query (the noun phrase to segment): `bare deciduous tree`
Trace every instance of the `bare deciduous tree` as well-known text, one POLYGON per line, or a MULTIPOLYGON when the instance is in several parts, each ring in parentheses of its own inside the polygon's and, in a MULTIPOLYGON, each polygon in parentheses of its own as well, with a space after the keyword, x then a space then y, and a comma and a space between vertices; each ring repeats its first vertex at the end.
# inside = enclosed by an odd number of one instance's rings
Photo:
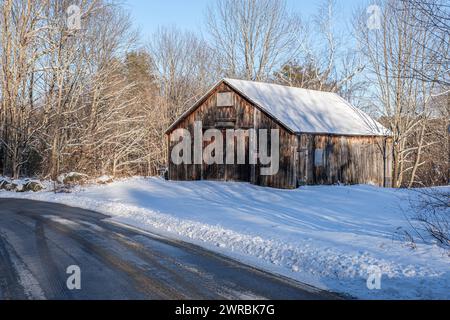
POLYGON ((433 79, 438 79, 445 71, 445 67, 440 63, 428 63, 431 58, 427 56, 427 48, 433 48, 437 51, 442 49, 433 33, 418 21, 412 23, 417 14, 417 8, 395 0, 388 0, 378 3, 382 13, 380 29, 371 29, 367 27, 366 9, 359 16, 356 31, 363 51, 368 62, 368 80, 374 84, 373 102, 393 135, 394 144, 393 183, 395 187, 406 186, 411 187, 417 183, 417 169, 423 165, 422 156, 426 149, 437 142, 426 139, 427 132, 426 127, 428 121, 433 115, 432 101, 434 96, 441 93, 436 81, 425 81, 420 77, 416 77, 417 70, 433 79), (418 47, 415 43, 424 44, 418 47))
POLYGON ((300 45, 301 25, 299 17, 288 12, 285 1, 281 0, 217 0, 209 9, 207 15, 207 28, 213 41, 212 45, 214 52, 219 58, 219 63, 225 76, 241 78, 251 80, 264 80, 270 77, 276 69, 295 56, 300 45))
POLYGON ((1 103, 0 110, 0 153, 3 172, 10 174, 14 177, 18 177, 31 152, 31 141, 34 131, 34 125, 36 106, 36 99, 34 95, 33 88, 36 81, 34 71, 34 65, 42 54, 42 50, 37 46, 39 29, 45 28, 43 17, 44 6, 41 2, 8 0, 0 3, 0 52, 1 70, 0 99, 1 103))
POLYGON ((2 173, 16 177, 30 169, 53 178, 63 171, 78 170, 88 173, 116 172, 117 168, 128 168, 142 157, 143 152, 139 144, 145 141, 142 131, 144 118, 138 107, 136 97, 129 93, 136 85, 135 81, 125 75, 123 58, 135 41, 129 17, 114 3, 97 0, 88 0, 79 2, 81 29, 69 29, 66 11, 73 2, 60 0, 24 1, 11 0, 1 3, 1 19, 0 34, 2 38, 0 56, 2 60, 1 111, 1 137, 2 173), (29 163, 32 155, 34 164, 29 163))
POLYGON ((204 40, 189 32, 184 32, 173 27, 171 28, 159 28, 152 36, 147 46, 149 52, 151 57, 152 67, 159 81, 160 93, 170 105, 167 109, 167 118, 172 120, 179 115, 202 94, 207 87, 217 80, 217 74, 213 71, 214 64, 213 55, 209 45, 204 40))
POLYGON ((349 100, 354 100, 357 91, 362 89, 361 80, 357 79, 364 69, 364 65, 358 52, 348 43, 352 42, 337 28, 336 21, 339 19, 335 1, 331 0, 327 0, 320 4, 318 12, 311 21, 305 22, 303 26, 303 34, 299 36, 300 49, 294 61, 290 61, 284 65, 282 71, 276 73, 276 81, 286 85, 293 86, 322 91, 337 92, 349 100))
POLYGON ((414 7, 413 18, 409 23, 418 23, 432 33, 435 40, 439 45, 438 47, 434 46, 428 46, 428 44, 415 41, 414 45, 423 48, 423 50, 426 54, 420 58, 426 59, 429 64, 436 64, 444 65, 447 71, 438 78, 430 77, 428 73, 423 73, 422 70, 416 70, 416 77, 420 77, 422 80, 436 82, 445 87, 450 86, 450 53, 449 49, 450 45, 450 4, 444 0, 399 0, 403 2, 405 7, 414 7))

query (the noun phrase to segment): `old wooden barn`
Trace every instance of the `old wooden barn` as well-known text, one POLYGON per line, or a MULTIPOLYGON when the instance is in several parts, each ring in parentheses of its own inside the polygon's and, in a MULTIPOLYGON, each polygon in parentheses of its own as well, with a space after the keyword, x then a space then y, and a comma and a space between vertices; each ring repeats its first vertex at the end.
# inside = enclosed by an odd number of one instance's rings
MULTIPOLYGON (((279 188, 295 188, 301 185, 330 184, 372 184, 383 186, 391 186, 391 171, 392 141, 386 128, 363 112, 350 104, 337 94, 257 82, 229 79, 223 79, 217 84, 168 128, 166 132, 168 140, 168 179, 173 180, 202 180, 245 181, 258 185, 279 188), (274 175, 261 175, 262 163, 228 164, 207 164, 203 161, 196 164, 176 164, 171 160, 172 149, 180 142, 180 138, 173 136, 177 129, 187 129, 193 136, 195 123, 201 121, 203 130, 213 128, 222 130, 224 136, 227 129, 257 130, 264 129, 279 129, 279 171, 274 175)), ((249 144, 247 139, 245 143, 247 161, 249 144)), ((213 141, 203 141, 204 147, 213 141)))

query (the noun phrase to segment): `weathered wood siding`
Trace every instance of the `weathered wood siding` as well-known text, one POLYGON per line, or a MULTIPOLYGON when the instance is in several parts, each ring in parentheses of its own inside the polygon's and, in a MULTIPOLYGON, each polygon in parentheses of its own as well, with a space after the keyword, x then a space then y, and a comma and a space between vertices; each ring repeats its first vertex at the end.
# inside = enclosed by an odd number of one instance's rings
MULTIPOLYGON (((171 141, 169 133, 168 153, 169 163, 169 180, 214 180, 237 181, 247 181, 259 185, 278 188, 293 188, 297 187, 295 153, 297 141, 296 137, 272 119, 255 107, 248 101, 237 93, 233 94, 234 107, 217 107, 217 93, 234 91, 225 84, 221 84, 201 103, 199 107, 179 123, 173 130, 180 128, 188 129, 193 137, 194 133, 194 121, 202 121, 204 131, 212 128, 223 130, 224 142, 225 142, 225 129, 280 129, 280 160, 279 171, 276 175, 268 176, 260 176, 261 165, 249 165, 249 138, 246 139, 246 164, 222 165, 218 164, 208 165, 204 163, 200 165, 175 165, 170 160, 172 149, 178 142, 171 141)), ((235 137, 235 158, 237 154, 237 143, 235 137)), ((204 142, 204 148, 211 142, 204 142)), ((193 140, 192 142, 192 153, 193 151, 193 140)))
MULTIPOLYGON (((279 142, 280 146, 279 155, 279 169, 277 175, 269 175, 265 176, 260 174, 261 165, 254 166, 251 177, 251 182, 258 185, 270 187, 288 189, 297 187, 296 157, 297 143, 296 135, 289 132, 261 111, 255 108, 254 125, 255 129, 279 129, 279 142)), ((271 145, 269 140, 268 151, 271 145)))
POLYGON ((392 143, 390 138, 380 137, 341 136, 325 135, 299 134, 298 137, 298 160, 297 173, 299 184, 335 184, 339 183, 350 184, 365 184, 369 183, 381 186, 391 186, 391 157, 392 143), (315 158, 321 155, 321 159, 315 158))

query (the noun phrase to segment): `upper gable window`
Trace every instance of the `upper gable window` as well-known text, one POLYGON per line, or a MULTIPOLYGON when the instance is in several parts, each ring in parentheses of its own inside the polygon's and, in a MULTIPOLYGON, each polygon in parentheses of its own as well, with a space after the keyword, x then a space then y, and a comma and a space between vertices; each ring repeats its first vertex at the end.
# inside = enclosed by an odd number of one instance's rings
POLYGON ((223 92, 221 93, 217 93, 217 107, 227 107, 232 106, 234 105, 233 100, 233 96, 232 92, 223 92))

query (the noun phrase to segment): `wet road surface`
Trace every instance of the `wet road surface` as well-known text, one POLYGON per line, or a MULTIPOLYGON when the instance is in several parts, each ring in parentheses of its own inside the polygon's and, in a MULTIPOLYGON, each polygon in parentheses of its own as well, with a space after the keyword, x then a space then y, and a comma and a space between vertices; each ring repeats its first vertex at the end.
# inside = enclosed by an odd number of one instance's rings
MULTIPOLYGON (((0 299, 333 299, 338 297, 300 283, 258 270, 191 244, 158 236, 113 222, 107 216, 91 211, 56 204, 26 200, 0 199, 0 299), (81 272, 80 281, 81 289, 69 290, 67 286, 67 280, 72 274, 66 273, 68 266, 78 266, 81 272)), ((72 277, 69 282, 74 283, 72 277)))

